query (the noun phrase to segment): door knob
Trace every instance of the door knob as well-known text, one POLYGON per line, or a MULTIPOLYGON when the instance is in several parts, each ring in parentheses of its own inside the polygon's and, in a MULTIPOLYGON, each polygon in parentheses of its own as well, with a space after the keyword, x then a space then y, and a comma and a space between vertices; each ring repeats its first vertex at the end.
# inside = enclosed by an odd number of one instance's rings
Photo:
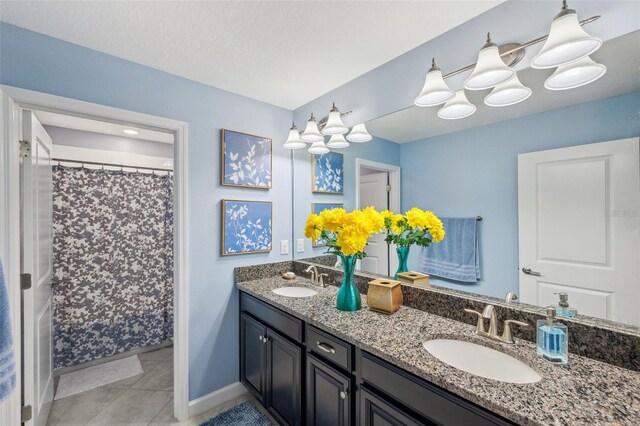
POLYGON ((522 272, 528 275, 537 276, 541 276, 541 273, 534 271, 527 267, 523 267, 522 270, 522 272))
POLYGON ((347 392, 345 391, 341 391, 340 394, 339 393, 341 399, 346 399, 347 395, 347 392))

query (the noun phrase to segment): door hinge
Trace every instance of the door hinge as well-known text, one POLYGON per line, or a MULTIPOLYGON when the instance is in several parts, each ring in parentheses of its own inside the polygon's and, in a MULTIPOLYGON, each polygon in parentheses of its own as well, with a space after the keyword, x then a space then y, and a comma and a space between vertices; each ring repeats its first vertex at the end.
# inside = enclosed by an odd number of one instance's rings
POLYGON ((26 405, 21 407, 21 422, 24 423, 32 419, 32 406, 30 405, 26 405))
POLYGON ((391 185, 386 185, 386 190, 387 192, 391 192, 391 185))
POLYGON ((19 141, 20 145, 20 155, 22 158, 26 158, 30 156, 31 154, 31 144, 29 141, 21 140, 19 141))
POLYGON ((29 273, 22 273, 24 274, 20 274, 20 280, 21 290, 27 290, 31 288, 32 286, 32 275, 29 273))

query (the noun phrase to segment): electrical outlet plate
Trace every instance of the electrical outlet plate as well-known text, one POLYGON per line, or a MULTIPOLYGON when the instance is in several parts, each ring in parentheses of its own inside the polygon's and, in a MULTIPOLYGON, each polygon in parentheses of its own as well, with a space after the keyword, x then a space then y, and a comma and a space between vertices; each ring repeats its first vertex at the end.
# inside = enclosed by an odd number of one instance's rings
POLYGON ((289 247, 288 240, 281 240, 280 245, 280 251, 282 255, 285 255, 289 253, 289 247))
POLYGON ((304 252, 305 247, 304 246, 304 239, 297 239, 297 252, 300 253, 304 252))

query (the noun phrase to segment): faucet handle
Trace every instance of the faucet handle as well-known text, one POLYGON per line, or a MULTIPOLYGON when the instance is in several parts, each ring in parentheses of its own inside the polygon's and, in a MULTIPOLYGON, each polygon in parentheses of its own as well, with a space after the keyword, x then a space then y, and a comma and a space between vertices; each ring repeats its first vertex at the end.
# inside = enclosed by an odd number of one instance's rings
POLYGON ((468 313, 474 314, 478 316, 478 319, 476 329, 476 334, 481 335, 487 334, 485 333, 484 327, 483 314, 477 311, 470 309, 464 308, 464 311, 468 313))
POLYGON ((511 324, 516 325, 523 327, 527 327, 530 325, 524 322, 511 319, 504 321, 504 327, 502 335, 500 339, 502 342, 511 344, 515 343, 512 336, 511 329, 511 324))
POLYGON ((318 282, 320 286, 325 287, 326 285, 324 282, 324 277, 328 277, 329 275, 326 273, 320 273, 318 276, 318 282))
POLYGON ((483 315, 479 312, 471 309, 464 308, 464 311, 471 314, 475 314, 479 316, 480 317, 483 315))

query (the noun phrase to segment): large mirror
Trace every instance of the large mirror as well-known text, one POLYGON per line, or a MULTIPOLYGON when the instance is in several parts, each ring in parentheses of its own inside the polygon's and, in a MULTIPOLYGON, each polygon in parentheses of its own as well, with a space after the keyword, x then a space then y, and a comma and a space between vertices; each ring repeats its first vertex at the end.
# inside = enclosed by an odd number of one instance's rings
MULTIPOLYGON (((342 194, 312 192, 310 188, 313 171, 311 156, 304 150, 294 151, 294 239, 303 239, 304 221, 312 210, 340 203, 348 210, 369 205, 403 212, 414 206, 432 211, 442 218, 477 218, 478 247, 480 278, 475 282, 460 282, 431 275, 431 285, 500 298, 513 291, 521 302, 542 306, 558 304, 558 293, 568 293, 569 304, 581 314, 640 327, 640 189, 638 165, 638 137, 640 133, 640 30, 608 41, 591 58, 607 66, 607 73, 595 82, 572 90, 552 91, 544 88, 544 83, 554 70, 521 69, 518 73, 519 80, 533 91, 531 98, 512 106, 496 108, 483 104, 489 90, 465 92, 477 111, 465 119, 445 120, 437 117, 438 106, 426 108, 412 106, 366 123, 374 139, 367 144, 354 144, 339 152, 343 154, 344 189, 342 194)), ((370 257, 360 263, 362 271, 393 276, 397 263, 396 252, 379 238, 371 241, 367 250, 370 257)), ((425 255, 420 247, 412 246, 408 264, 411 271, 422 271, 425 255)), ((304 252, 293 251, 297 260, 322 255, 324 247, 314 247, 306 239, 304 252)), ((452 231, 445 239, 458 237, 452 231)))

